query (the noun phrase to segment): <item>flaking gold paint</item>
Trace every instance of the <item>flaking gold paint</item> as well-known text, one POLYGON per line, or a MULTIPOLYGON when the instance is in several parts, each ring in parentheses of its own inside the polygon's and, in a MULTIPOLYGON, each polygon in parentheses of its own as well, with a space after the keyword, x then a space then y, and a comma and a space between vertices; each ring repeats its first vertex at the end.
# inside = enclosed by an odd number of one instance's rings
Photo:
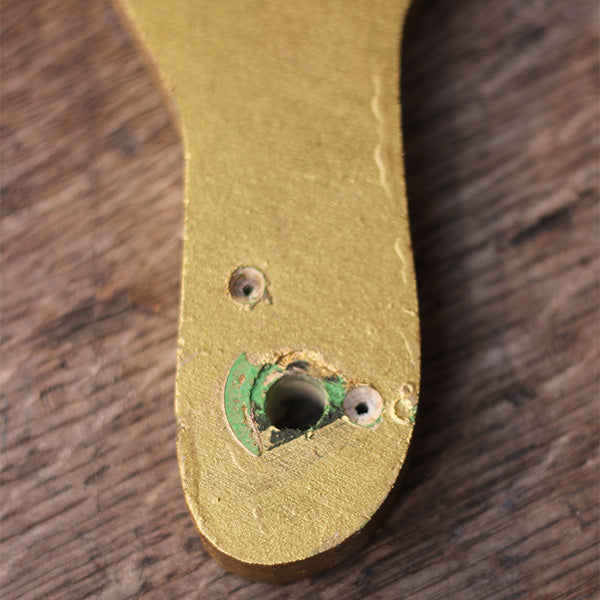
POLYGON ((394 411, 398 401, 406 403, 403 384, 409 382, 418 398, 419 364, 419 324, 402 163, 399 102, 399 46, 408 0, 344 0, 295 2, 244 0, 120 0, 125 13, 158 67, 164 84, 174 98, 186 151, 185 234, 176 398, 179 461, 186 501, 208 547, 227 567, 264 580, 269 566, 305 561, 314 570, 332 563, 329 552, 359 532, 380 508, 394 486, 404 462, 413 427, 407 411, 394 411), (376 429, 361 428, 344 419, 255 457, 242 447, 229 430, 223 407, 223 388, 231 365, 243 351, 255 364, 291 352, 315 352, 352 382, 372 385, 381 393, 385 404, 382 422, 376 429), (260 269, 267 278, 271 303, 259 302, 251 311, 228 296, 228 276, 235 268, 248 265, 260 269))

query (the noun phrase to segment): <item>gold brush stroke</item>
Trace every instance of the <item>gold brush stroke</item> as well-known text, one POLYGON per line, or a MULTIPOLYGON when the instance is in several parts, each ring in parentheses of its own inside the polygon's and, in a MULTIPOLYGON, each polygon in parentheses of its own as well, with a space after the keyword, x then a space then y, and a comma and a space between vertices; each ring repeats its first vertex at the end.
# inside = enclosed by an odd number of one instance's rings
POLYGON ((398 93, 401 31, 409 0, 308 0, 301 2, 242 0, 120 0, 122 9, 158 67, 164 86, 174 99, 185 146, 185 232, 176 401, 179 462, 186 501, 208 549, 225 567, 252 579, 287 581, 330 566, 355 549, 359 534, 370 530, 390 498, 406 456, 413 428, 412 419, 392 417, 404 383, 410 381, 418 398, 419 364, 419 322, 403 174, 398 93), (257 364, 292 351, 317 352, 349 381, 373 385, 386 401, 382 424, 376 429, 353 426, 346 418, 256 457, 239 445, 227 426, 223 406, 223 387, 231 365, 243 351, 257 364), (268 280, 272 303, 261 302, 249 311, 227 297, 227 277, 235 268, 248 264, 262 270, 268 280))

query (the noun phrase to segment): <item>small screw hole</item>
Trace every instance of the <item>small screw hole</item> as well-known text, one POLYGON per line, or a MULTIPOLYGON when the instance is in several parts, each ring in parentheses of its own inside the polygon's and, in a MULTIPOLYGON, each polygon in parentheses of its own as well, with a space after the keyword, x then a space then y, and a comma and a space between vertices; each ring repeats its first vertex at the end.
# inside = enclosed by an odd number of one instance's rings
POLYGON ((231 274, 229 284, 229 292, 232 298, 238 302, 251 305, 257 303, 264 297, 265 291, 265 279, 262 273, 258 270, 252 267, 242 267, 237 269, 231 274))
POLYGON ((364 402, 360 402, 355 406, 355 410, 358 415, 363 415, 367 413, 368 413, 369 409, 368 405, 364 402))
POLYGON ((372 425, 378 420, 382 413, 383 409, 383 400, 380 394, 373 388, 365 385, 355 387, 346 394, 343 405, 345 413, 350 420, 357 425, 366 426, 372 425))

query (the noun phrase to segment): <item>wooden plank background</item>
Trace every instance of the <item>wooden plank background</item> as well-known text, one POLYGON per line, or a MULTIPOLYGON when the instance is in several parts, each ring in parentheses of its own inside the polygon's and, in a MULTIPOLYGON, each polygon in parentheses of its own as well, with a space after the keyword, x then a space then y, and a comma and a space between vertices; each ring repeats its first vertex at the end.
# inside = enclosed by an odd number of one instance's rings
POLYGON ((403 88, 408 183, 423 325, 423 393, 413 455, 399 498, 386 525, 365 550, 332 571, 282 587, 247 582, 221 570, 202 548, 181 493, 174 443, 173 392, 182 225, 181 149, 175 127, 149 74, 107 0, 3 0, 2 5, 2 349, 1 594, 4 599, 82 598, 383 599, 597 598, 599 593, 599 393, 598 8, 596 0, 430 0, 415 14, 406 40, 403 88))

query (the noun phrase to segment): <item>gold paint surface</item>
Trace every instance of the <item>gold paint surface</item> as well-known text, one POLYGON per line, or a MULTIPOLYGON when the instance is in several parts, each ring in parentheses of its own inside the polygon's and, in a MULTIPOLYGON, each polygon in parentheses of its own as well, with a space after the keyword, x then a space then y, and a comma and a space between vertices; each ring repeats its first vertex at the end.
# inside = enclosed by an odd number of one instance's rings
POLYGON ((335 547, 361 530, 386 500, 401 471, 412 433, 419 378, 419 323, 402 164, 399 95, 399 48, 408 0, 309 0, 302 2, 243 0, 121 0, 121 5, 159 69, 163 82, 175 101, 186 151, 185 237, 176 397, 179 461, 186 500, 202 537, 223 562, 267 566, 307 560, 335 547), (273 361, 286 352, 314 353, 353 383, 374 386, 384 399, 383 419, 376 428, 361 428, 344 419, 255 457, 235 439, 224 416, 223 397, 228 371, 242 351, 255 363, 273 361), (260 302, 250 310, 228 297, 228 276, 239 266, 253 266, 265 273, 271 302, 260 302))

